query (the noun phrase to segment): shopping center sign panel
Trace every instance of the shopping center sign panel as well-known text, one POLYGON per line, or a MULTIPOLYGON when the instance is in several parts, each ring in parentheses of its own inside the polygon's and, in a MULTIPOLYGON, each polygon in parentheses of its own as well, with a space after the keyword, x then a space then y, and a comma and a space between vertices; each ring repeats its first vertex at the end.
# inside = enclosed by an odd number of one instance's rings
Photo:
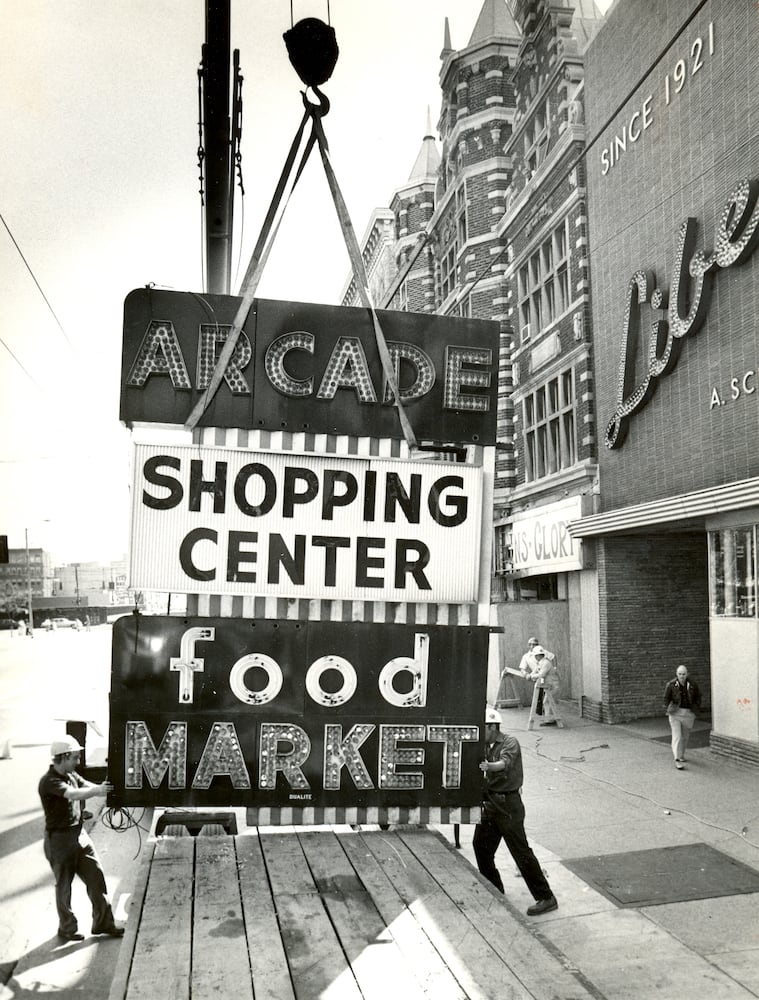
POLYGON ((206 618, 144 617, 135 615, 119 619, 114 627, 109 759, 109 777, 116 789, 111 801, 124 805, 210 805, 272 807, 479 806, 481 780, 477 767, 480 718, 484 702, 488 628, 206 618))
MULTIPOLYGON (((402 436, 392 394, 382 370, 370 313, 365 309, 255 299, 219 388, 199 424, 205 426, 398 438, 402 436)), ((404 407, 418 439, 492 445, 495 441, 499 325, 494 322, 391 311, 378 312, 404 407)), ((184 424, 208 384, 233 322, 240 300, 234 297, 145 289, 132 291, 125 299, 120 418, 127 423, 184 424)))
POLYGON ((460 464, 249 451, 208 447, 135 445, 130 565, 132 588, 170 592, 336 599, 463 603, 477 600, 482 500, 482 469, 460 464))

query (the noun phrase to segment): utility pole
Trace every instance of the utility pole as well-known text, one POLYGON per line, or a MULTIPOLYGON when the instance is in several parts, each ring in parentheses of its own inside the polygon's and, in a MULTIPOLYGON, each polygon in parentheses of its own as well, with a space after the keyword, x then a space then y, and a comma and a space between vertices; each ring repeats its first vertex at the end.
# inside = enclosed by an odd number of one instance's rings
POLYGON ((28 538, 28 529, 25 527, 25 544, 26 566, 27 597, 28 603, 29 620, 28 625, 29 635, 33 638, 33 621, 32 598, 32 592, 31 571, 28 538))
POLYGON ((232 210, 230 115, 230 0, 206 0, 206 41, 203 47, 203 123, 205 178, 205 227, 207 292, 230 295, 233 217, 232 210))

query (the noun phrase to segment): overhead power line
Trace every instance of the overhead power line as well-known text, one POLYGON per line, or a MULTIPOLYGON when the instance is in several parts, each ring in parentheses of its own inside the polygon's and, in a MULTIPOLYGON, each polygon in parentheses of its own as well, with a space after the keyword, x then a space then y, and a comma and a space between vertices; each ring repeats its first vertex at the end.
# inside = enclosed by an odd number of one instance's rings
POLYGON ((2 337, 0 337, 0 342, 5 348, 24 373, 38 390, 42 391, 41 387, 20 361, 2 337))
POLYGON ((69 346, 75 354, 77 353, 63 326, 58 318, 34 273, 33 269, 27 260, 6 221, 0 212, 0 220, 5 228, 14 246, 27 269, 58 327, 69 346))

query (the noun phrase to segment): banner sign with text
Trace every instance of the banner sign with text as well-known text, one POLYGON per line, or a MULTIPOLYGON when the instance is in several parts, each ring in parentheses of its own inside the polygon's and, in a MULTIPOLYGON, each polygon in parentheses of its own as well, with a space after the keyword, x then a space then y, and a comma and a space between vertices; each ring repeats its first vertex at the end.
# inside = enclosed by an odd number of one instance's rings
POLYGON ((483 469, 455 463, 260 452, 223 448, 144 444, 135 446, 130 565, 131 588, 180 593, 439 603, 473 603, 478 597, 483 469))
MULTIPOLYGON (((383 372, 370 313, 366 309, 257 299, 250 310, 220 387, 199 425, 206 426, 395 438, 403 437, 393 400, 383 372)), ((380 310, 379 315, 404 406, 419 441, 495 444, 499 323, 489 321, 380 310)), ((241 302, 233 296, 203 295, 146 288, 133 291, 125 299, 124 314, 120 418, 127 423, 184 424, 208 384, 241 302)))
POLYGON ((554 573, 577 571, 585 568, 582 540, 570 537, 568 525, 582 517, 583 496, 575 496, 551 504, 541 505, 512 515, 512 534, 511 541, 513 570, 537 573, 554 573))
POLYGON ((480 805, 481 778, 479 771, 489 632, 488 628, 205 618, 132 616, 118 619, 113 630, 108 773, 115 790, 108 802, 126 806, 183 806, 452 807, 480 805))

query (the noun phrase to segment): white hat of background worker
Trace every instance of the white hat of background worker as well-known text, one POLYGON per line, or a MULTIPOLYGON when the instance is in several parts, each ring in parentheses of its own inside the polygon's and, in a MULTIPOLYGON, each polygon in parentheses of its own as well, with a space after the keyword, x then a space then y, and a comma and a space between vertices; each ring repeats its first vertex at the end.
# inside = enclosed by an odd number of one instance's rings
POLYGON ((51 745, 51 756, 53 757, 64 754, 83 751, 83 749, 73 737, 67 736, 60 739, 54 740, 51 745))
POLYGON ((487 707, 485 714, 485 720, 486 724, 495 724, 500 725, 502 721, 501 715, 493 708, 487 707))

